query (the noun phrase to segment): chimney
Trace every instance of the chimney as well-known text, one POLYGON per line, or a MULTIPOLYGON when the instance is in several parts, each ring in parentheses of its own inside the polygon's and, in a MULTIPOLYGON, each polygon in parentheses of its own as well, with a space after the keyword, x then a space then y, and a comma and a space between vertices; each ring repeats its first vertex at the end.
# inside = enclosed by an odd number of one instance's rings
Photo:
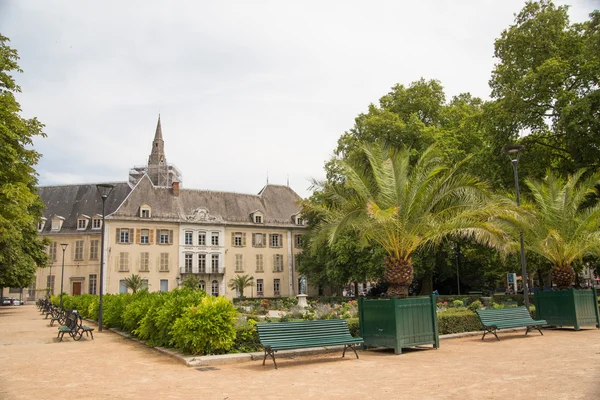
POLYGON ((173 181, 172 184, 172 193, 175 197, 179 197, 180 185, 181 184, 177 181, 173 181))

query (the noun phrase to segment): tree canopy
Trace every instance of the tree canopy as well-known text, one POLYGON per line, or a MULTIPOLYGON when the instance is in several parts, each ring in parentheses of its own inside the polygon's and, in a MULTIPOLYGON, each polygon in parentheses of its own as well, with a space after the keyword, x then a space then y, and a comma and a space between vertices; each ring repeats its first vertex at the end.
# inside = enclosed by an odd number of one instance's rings
POLYGON ((22 72, 17 63, 19 58, 16 50, 8 46, 9 39, 0 34, 0 287, 26 287, 33 282, 37 267, 46 265, 45 243, 38 237, 37 224, 42 215, 43 205, 36 191, 37 177, 34 167, 39 160, 40 154, 32 149, 33 137, 44 136, 43 126, 36 118, 26 119, 20 116, 21 108, 14 95, 21 92, 11 73, 22 72))

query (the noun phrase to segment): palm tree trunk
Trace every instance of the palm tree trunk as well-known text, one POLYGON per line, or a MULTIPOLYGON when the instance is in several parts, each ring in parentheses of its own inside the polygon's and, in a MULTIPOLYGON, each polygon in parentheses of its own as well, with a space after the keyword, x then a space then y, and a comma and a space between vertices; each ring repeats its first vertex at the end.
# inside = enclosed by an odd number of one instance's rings
POLYGON ((412 283, 414 276, 414 271, 412 263, 410 259, 408 260, 397 259, 391 256, 387 256, 385 260, 386 268, 384 275, 385 280, 389 283, 387 294, 390 297, 394 296, 400 298, 404 298, 408 297, 408 286, 412 283))
POLYGON ((552 271, 552 279, 557 285, 559 289, 567 289, 571 287, 573 282, 575 278, 575 273, 573 269, 570 265, 563 265, 561 266, 553 266, 552 271))

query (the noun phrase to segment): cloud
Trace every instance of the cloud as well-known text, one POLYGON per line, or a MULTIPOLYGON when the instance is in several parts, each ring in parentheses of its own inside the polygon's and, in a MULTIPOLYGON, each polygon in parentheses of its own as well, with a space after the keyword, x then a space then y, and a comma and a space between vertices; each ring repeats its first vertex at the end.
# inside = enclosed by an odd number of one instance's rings
MULTIPOLYGON (((161 112, 167 160, 184 172, 184 187, 257 193, 266 182, 285 184, 288 176, 292 187, 302 196, 308 196, 309 177, 324 178, 323 165, 332 153, 341 134, 353 126, 354 118, 398 83, 407 84, 422 77, 440 79, 449 97, 466 91, 485 99, 490 92, 487 84, 493 64, 493 43, 525 3, 520 0, 495 1, 491 0, 447 1, 434 0, 415 2, 385 1, 266 1, 178 2, 156 1, 2 2, 0 25, 19 52, 24 73, 16 78, 24 91, 18 98, 27 117, 35 116, 45 123, 48 137, 34 142, 43 157, 38 167, 41 184, 126 180, 130 166, 147 163, 158 113, 161 112)), ((570 10, 574 20, 583 20, 595 5, 588 0, 576 1, 570 10)))

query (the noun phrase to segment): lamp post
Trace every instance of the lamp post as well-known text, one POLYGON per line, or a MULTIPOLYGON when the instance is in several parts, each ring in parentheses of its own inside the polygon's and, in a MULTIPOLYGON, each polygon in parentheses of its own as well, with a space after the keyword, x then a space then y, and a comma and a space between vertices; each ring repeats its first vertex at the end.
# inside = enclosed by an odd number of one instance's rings
MULTIPOLYGON (((525 147, 521 145, 508 145, 503 148, 503 152, 507 153, 510 159, 513 169, 516 191, 516 196, 517 206, 520 206, 520 196, 517 166, 519 161, 521 152, 525 147)), ((524 246, 523 232, 521 230, 520 235, 520 250, 522 269, 523 292, 525 305, 528 312, 529 312, 529 295, 528 284, 524 246)))
POLYGON ((63 304, 63 291, 64 273, 64 265, 65 255, 65 251, 68 246, 69 245, 65 243, 61 243, 62 253, 62 263, 61 282, 60 302, 60 307, 62 310, 63 304))
POLYGON ((457 287, 458 295, 460 295, 460 289, 459 270, 459 266, 460 250, 460 246, 458 242, 456 242, 455 253, 456 268, 457 278, 457 287))
POLYGON ((50 261, 49 265, 50 271, 49 269, 49 273, 48 292, 48 298, 52 295, 53 295, 52 275, 52 267, 53 261, 50 261))
POLYGON ((98 324, 98 331, 101 332, 102 330, 103 302, 103 280, 104 258, 105 225, 105 204, 106 200, 114 188, 114 185, 106 184, 96 184, 97 189, 100 194, 102 201, 102 218, 101 241, 101 253, 100 270, 99 277, 100 281, 99 286, 99 301, 98 324))

